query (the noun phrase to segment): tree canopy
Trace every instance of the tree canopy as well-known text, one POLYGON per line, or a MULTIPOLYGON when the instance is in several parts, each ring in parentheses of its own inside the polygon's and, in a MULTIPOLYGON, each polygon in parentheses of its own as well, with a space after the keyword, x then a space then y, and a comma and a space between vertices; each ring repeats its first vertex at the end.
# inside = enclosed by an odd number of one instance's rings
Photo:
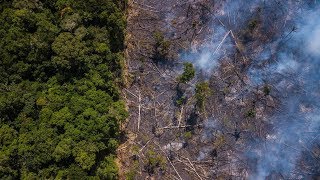
POLYGON ((192 63, 184 63, 184 72, 180 75, 178 79, 180 81, 178 82, 185 83, 186 83, 193 79, 195 75, 195 70, 192 63))
POLYGON ((0 2, 0 60, 0 179, 87 179, 91 178, 100 179, 117 179, 117 168, 114 161, 114 154, 118 144, 119 134, 119 123, 127 117, 124 103, 121 99, 119 90, 122 80, 122 76, 124 29, 126 25, 123 1, 106 0, 12 0, 0 2))

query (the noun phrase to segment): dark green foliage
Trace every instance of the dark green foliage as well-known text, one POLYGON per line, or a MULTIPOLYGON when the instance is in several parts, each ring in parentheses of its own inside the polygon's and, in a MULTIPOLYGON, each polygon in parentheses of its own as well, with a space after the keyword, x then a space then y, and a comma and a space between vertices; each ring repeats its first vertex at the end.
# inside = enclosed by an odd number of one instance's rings
POLYGON ((257 27, 259 23, 257 19, 253 19, 249 21, 248 25, 248 29, 251 31, 252 31, 257 27))
POLYGON ((180 98, 176 100, 176 104, 179 106, 180 106, 186 102, 187 100, 188 99, 184 96, 180 97, 180 98))
POLYGON ((186 83, 193 79, 195 75, 195 70, 192 63, 184 63, 184 71, 182 75, 180 76, 179 77, 179 82, 184 83, 186 83))
POLYGON ((138 160, 134 160, 134 161, 131 166, 130 170, 126 173, 126 180, 135 180, 136 175, 139 171, 139 162, 138 160))
POLYGON ((240 38, 241 38, 243 43, 245 44, 249 42, 254 40, 259 33, 258 33, 257 29, 261 28, 261 18, 258 13, 256 17, 253 18, 248 21, 246 27, 241 30, 240 34, 240 38))
POLYGON ((245 115, 245 117, 250 118, 254 118, 256 115, 256 111, 253 109, 251 109, 247 111, 245 115))
POLYGON ((195 95, 196 99, 196 103, 197 107, 201 110, 205 109, 204 108, 206 97, 208 97, 210 94, 210 90, 208 82, 200 82, 202 83, 198 83, 196 86, 195 95))
POLYGON ((271 88, 269 86, 265 85, 263 88, 263 93, 264 91, 265 96, 269 95, 271 91, 271 88))
POLYGON ((177 95, 176 93, 175 104, 176 106, 180 106, 186 103, 187 102, 187 98, 185 94, 185 93, 187 86, 186 84, 180 83, 178 85, 177 83, 176 91, 177 95))
POLYGON ((153 60, 158 63, 161 62, 163 62, 168 59, 169 52, 171 43, 169 42, 171 41, 166 40, 162 32, 156 31, 154 34, 155 43, 154 50, 153 60))
POLYGON ((118 169, 114 161, 114 157, 112 156, 107 156, 99 165, 98 169, 97 170, 97 174, 100 179, 117 179, 117 175, 118 169))
POLYGON ((121 76, 123 64, 123 54, 122 56, 125 23, 123 1, 100 0, 45 0, 41 1, 27 0, 14 0, 0 3, 1 14, 0 19, 0 129, 0 179, 88 179, 92 178, 101 179, 117 179, 117 169, 114 159, 114 154, 118 144, 119 132, 119 123, 127 117, 124 103, 121 99, 118 85, 121 81, 121 76))
POLYGON ((188 131, 184 133, 184 138, 187 139, 187 140, 192 138, 192 132, 190 131, 188 131))
POLYGON ((146 168, 146 169, 149 174, 153 174, 157 168, 160 168, 160 170, 164 170, 166 161, 165 157, 161 156, 162 155, 155 152, 156 151, 149 150, 147 153, 148 164, 147 164, 145 168, 146 168))

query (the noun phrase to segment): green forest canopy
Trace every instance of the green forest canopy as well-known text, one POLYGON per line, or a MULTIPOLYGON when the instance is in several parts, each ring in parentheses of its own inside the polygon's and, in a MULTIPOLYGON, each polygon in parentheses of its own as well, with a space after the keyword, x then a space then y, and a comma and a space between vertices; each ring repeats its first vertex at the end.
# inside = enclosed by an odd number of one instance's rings
POLYGON ((114 162, 114 153, 118 143, 119 135, 119 123, 127 117, 125 105, 120 96, 119 87, 122 81, 124 31, 126 24, 124 14, 125 1, 115 0, 13 0, 9 1, 1 1, 0 6, 1 13, 0 20, 0 124, 0 179, 117 179, 117 168, 114 162))

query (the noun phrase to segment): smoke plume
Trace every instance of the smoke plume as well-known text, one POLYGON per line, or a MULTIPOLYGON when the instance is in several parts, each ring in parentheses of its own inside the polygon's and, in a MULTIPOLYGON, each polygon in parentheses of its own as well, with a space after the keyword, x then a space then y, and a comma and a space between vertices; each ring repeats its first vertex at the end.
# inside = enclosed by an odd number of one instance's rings
POLYGON ((213 39, 204 45, 196 47, 196 51, 182 54, 182 58, 195 64, 198 69, 212 73, 218 70, 221 60, 234 54, 238 48, 230 32, 237 34, 244 34, 240 40, 245 48, 242 53, 250 59, 251 64, 243 71, 249 79, 249 86, 253 89, 264 84, 268 84, 274 88, 280 100, 280 107, 268 117, 267 123, 272 125, 272 131, 264 138, 258 138, 253 141, 247 142, 247 146, 251 148, 244 154, 253 165, 254 169, 250 169, 249 179, 262 179, 271 178, 274 173, 283 178, 305 179, 308 175, 313 176, 320 176, 319 165, 312 165, 309 169, 301 168, 299 163, 303 153, 308 153, 320 164, 319 157, 314 157, 312 150, 314 146, 320 143, 320 35, 320 8, 315 1, 276 1, 252 0, 248 1, 234 0, 224 1, 224 7, 216 12, 216 17, 211 17, 227 23, 223 25, 217 21, 213 26, 214 36, 207 39, 213 39), (269 34, 263 36, 261 31, 269 34))

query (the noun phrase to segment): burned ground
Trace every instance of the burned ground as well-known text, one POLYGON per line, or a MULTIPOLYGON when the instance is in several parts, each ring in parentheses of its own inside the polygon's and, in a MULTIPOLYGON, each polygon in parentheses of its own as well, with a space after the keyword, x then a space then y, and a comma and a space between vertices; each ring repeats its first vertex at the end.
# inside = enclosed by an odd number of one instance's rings
POLYGON ((122 91, 126 99, 130 115, 124 128, 127 133, 127 142, 121 145, 118 151, 122 172, 121 177, 130 179, 237 179, 260 178, 275 179, 296 178, 310 178, 319 175, 319 157, 319 137, 314 135, 320 130, 317 125, 306 135, 285 132, 299 127, 310 127, 302 124, 308 123, 305 117, 308 112, 317 112, 316 103, 311 102, 311 99, 319 99, 319 93, 305 88, 304 75, 299 79, 295 78, 296 72, 291 67, 285 71, 280 66, 282 62, 279 54, 293 54, 297 59, 304 56, 288 43, 297 30, 296 21, 301 11, 315 5, 310 1, 267 2, 263 1, 217 1, 201 0, 187 1, 181 0, 149 1, 137 0, 128 3, 127 51, 127 88, 122 91), (182 84, 178 78, 183 72, 183 62, 192 62, 197 70, 196 78, 188 82, 182 84), (292 149, 301 149, 301 145, 291 143, 296 140, 307 142, 313 136, 312 148, 304 148, 302 153, 293 153, 292 149), (299 98, 294 106, 290 105, 292 95, 299 98), (292 168, 281 162, 289 161, 295 164, 292 168), (289 112, 289 106, 297 109, 289 112), (300 161, 293 160, 292 156, 300 161))

